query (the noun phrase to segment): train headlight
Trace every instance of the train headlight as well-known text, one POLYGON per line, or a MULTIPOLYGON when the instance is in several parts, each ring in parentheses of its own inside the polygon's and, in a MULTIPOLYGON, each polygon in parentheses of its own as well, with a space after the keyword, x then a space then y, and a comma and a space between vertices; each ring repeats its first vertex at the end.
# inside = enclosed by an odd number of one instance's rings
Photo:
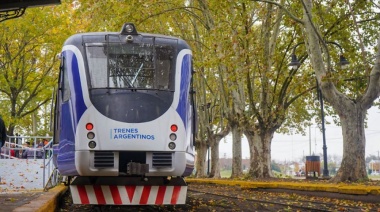
POLYGON ((126 24, 124 27, 125 32, 128 33, 132 33, 134 30, 134 26, 131 24, 126 24))
POLYGON ((122 28, 121 33, 123 35, 138 35, 137 31, 135 27, 132 23, 125 23, 122 28))
POLYGON ((172 150, 176 148, 176 144, 174 142, 170 142, 168 145, 168 147, 172 150))
POLYGON ((95 135, 93 132, 88 132, 87 134, 87 138, 90 139, 94 139, 95 135))
POLYGON ((177 135, 173 133, 171 133, 169 137, 170 137, 170 140, 175 141, 177 139, 177 135))
POLYGON ((90 141, 88 145, 91 149, 95 148, 96 146, 96 142, 94 141, 90 141))
POLYGON ((178 130, 178 126, 174 124, 173 125, 172 124, 170 128, 172 132, 176 132, 178 130))
POLYGON ((87 130, 92 130, 94 126, 93 125, 92 123, 87 123, 86 126, 85 126, 87 130))

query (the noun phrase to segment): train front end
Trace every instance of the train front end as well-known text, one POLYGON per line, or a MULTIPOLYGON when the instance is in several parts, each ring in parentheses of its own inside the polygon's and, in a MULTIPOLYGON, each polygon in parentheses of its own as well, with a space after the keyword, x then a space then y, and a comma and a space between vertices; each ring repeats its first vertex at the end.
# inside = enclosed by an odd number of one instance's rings
MULTIPOLYGON (((141 195, 140 200, 128 198, 121 204, 141 204, 142 193, 149 187, 148 195, 156 195, 155 202, 146 202, 144 204, 184 204, 182 197, 173 202, 173 196, 186 195, 186 185, 181 177, 191 175, 194 165, 194 149, 193 145, 194 125, 192 90, 192 56, 188 45, 182 39, 159 35, 138 33, 132 24, 125 24, 120 33, 87 33, 74 35, 67 40, 63 48, 60 79, 56 108, 55 140, 59 141, 58 148, 57 167, 62 175, 71 176, 78 176, 71 186, 80 200, 77 204, 101 204, 97 198, 92 202, 81 197, 82 186, 91 186, 83 190, 87 194, 96 189, 96 185, 106 186, 106 194, 112 186, 132 186, 133 190, 141 195), (161 186, 172 196, 165 201, 159 196, 161 186), (156 202, 158 198, 163 201, 156 202)), ((102 204, 116 204, 112 198, 102 204)))

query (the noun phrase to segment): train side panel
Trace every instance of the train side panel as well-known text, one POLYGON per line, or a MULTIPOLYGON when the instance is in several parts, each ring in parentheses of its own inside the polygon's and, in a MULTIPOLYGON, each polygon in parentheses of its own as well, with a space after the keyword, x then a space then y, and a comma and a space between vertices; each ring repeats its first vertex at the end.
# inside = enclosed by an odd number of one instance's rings
POLYGON ((61 115, 59 126, 60 130, 59 145, 58 149, 57 164, 62 175, 74 176, 79 174, 75 166, 75 136, 77 123, 86 109, 84 102, 82 86, 80 80, 80 69, 84 69, 84 65, 83 58, 78 49, 74 47, 65 47, 62 55, 65 59, 64 63, 65 80, 69 81, 65 85, 70 86, 64 90, 62 95, 64 99, 61 105, 57 105, 60 107, 61 115), (66 50, 66 48, 71 49, 73 50, 66 50))

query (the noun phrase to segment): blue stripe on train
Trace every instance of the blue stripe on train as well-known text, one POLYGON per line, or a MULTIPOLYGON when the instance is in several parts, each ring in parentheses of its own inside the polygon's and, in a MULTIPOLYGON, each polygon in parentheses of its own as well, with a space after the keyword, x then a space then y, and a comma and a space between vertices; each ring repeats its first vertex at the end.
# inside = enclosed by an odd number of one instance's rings
POLYGON ((187 122, 190 109, 189 94, 191 75, 191 56, 192 55, 188 54, 184 56, 181 67, 181 76, 180 89, 180 93, 178 105, 176 110, 180 116, 184 124, 186 130, 187 128, 187 122))
MULTIPOLYGON (((69 61, 71 61, 71 72, 72 76, 69 75, 70 82, 72 85, 70 90, 75 92, 71 92, 71 100, 75 108, 73 108, 74 121, 75 127, 81 117, 87 108, 84 102, 83 93, 82 87, 81 86, 80 71, 79 69, 77 56, 71 51, 67 51, 66 58, 67 64, 70 64, 69 61), (68 59, 70 58, 71 60, 68 59)), ((83 71, 83 72, 86 70, 80 70, 83 71)))

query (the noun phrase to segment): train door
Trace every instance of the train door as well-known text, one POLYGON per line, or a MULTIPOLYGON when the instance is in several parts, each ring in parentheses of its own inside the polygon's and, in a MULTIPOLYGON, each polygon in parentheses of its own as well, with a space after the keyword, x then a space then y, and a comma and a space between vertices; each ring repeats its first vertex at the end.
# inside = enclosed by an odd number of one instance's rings
POLYGON ((61 111, 62 96, 63 80, 63 75, 64 77, 63 70, 64 69, 63 66, 64 66, 63 57, 59 58, 61 59, 59 71, 58 86, 58 88, 55 95, 54 117, 54 132, 53 138, 54 140, 54 144, 58 144, 60 139, 60 131, 61 115, 60 117, 61 111))
MULTIPOLYGON (((59 72, 58 87, 56 97, 55 113, 54 123, 55 121, 54 128, 54 137, 55 143, 59 143, 60 139, 61 139, 60 134, 62 130, 62 121, 65 121, 62 112, 62 107, 65 103, 67 104, 70 98, 71 94, 69 84, 68 75, 68 71, 66 66, 65 57, 63 56, 61 57, 60 74, 59 72)), ((67 120, 70 117, 66 117, 67 120)))

